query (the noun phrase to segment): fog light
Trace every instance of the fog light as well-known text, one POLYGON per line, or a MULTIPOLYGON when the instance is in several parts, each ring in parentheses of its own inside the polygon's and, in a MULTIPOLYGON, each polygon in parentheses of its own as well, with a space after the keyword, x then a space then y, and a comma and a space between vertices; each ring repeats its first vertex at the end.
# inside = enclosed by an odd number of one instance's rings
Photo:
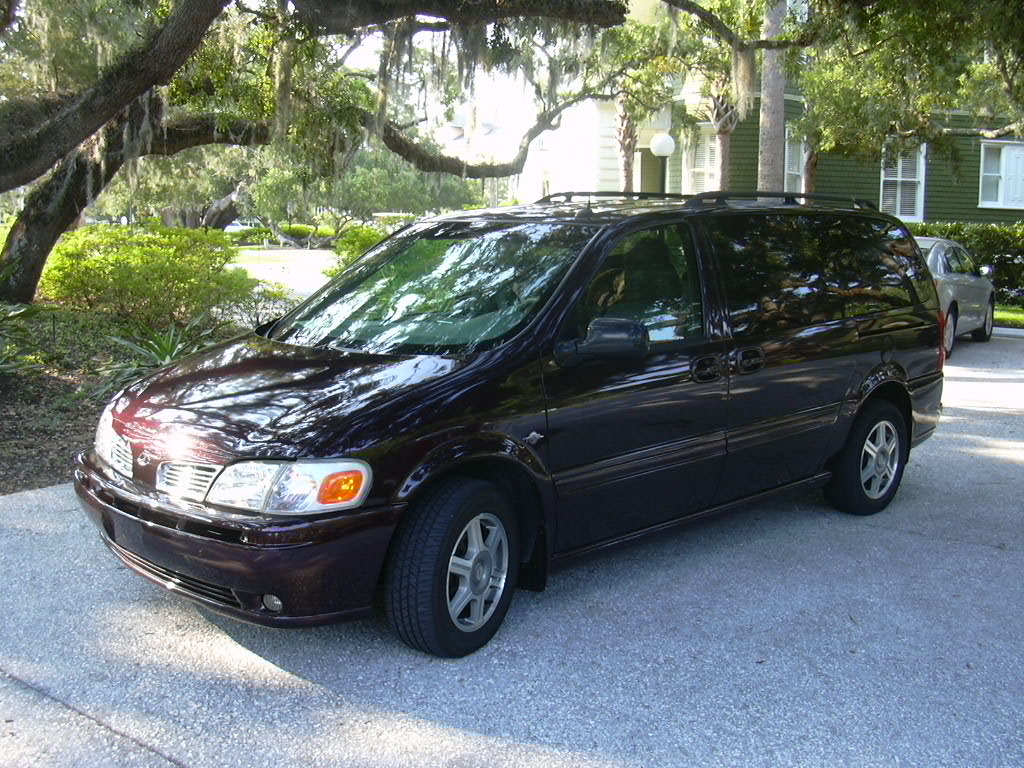
POLYGON ((262 598, 262 603, 264 608, 269 611, 275 613, 280 613, 283 609, 283 603, 280 598, 275 595, 267 593, 262 598))

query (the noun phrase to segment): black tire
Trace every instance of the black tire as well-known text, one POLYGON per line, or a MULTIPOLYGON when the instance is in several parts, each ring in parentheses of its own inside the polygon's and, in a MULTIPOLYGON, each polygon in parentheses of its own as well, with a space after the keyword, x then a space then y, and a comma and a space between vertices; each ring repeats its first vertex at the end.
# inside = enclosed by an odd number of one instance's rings
POLYGON ((955 305, 951 305, 947 313, 945 331, 945 336, 942 342, 946 345, 945 356, 947 360, 951 357, 955 344, 957 333, 957 329, 958 311, 955 305))
POLYGON ((390 559, 385 588, 385 607, 389 621, 400 638, 410 647, 443 657, 462 657, 477 650, 491 639, 503 621, 517 583, 519 563, 519 526, 507 498, 489 482, 468 478, 457 478, 445 481, 412 506, 397 534, 397 542, 390 559), (451 609, 465 600, 469 600, 453 617, 451 609), (483 544, 474 549, 474 536, 483 544))
POLYGON ((994 321, 994 299, 990 298, 986 312, 986 316, 982 327, 971 332, 971 337, 973 341, 980 342, 987 342, 991 340, 994 321))
POLYGON ((855 420, 843 448, 836 458, 832 477, 825 487, 825 496, 832 505, 843 512, 859 515, 868 515, 878 513, 888 505, 898 490, 909 453, 908 431, 902 414, 891 402, 883 400, 868 400, 855 420), (869 439, 874 447, 887 446, 883 458, 873 460, 868 449, 869 439), (862 471, 866 471, 870 478, 865 481, 862 471), (894 439, 896 444, 889 443, 889 438, 894 439))

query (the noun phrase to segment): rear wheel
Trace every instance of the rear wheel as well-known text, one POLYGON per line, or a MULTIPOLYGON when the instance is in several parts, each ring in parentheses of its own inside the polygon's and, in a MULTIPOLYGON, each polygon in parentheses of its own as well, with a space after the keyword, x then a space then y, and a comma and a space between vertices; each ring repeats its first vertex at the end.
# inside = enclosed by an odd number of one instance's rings
POLYGON ((845 444, 837 458, 832 478, 825 488, 826 497, 832 505, 844 512, 860 515, 874 514, 885 508, 896 494, 901 480, 909 450, 907 428, 902 415, 892 403, 884 400, 869 400, 856 419, 845 444))
POLYGON ((994 300, 990 299, 987 308, 984 323, 981 328, 972 331, 972 340, 980 342, 986 342, 991 339, 994 322, 994 300))
POLYGON ((504 619, 518 578, 519 539, 517 521, 506 498, 491 483, 469 478, 458 478, 445 482, 414 506, 402 528, 389 567, 385 597, 387 617, 401 639, 411 647, 443 657, 460 657, 479 649, 491 639, 504 619))
POLYGON ((948 359, 951 355, 955 344, 958 315, 957 309, 955 305, 951 305, 947 313, 944 333, 945 357, 948 359))

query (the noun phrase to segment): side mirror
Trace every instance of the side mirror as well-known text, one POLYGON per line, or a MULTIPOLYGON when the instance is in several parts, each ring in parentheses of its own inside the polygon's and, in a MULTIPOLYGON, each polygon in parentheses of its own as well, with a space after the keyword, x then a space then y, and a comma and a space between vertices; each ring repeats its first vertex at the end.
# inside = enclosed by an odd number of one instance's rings
POLYGON ((588 359, 602 359, 638 362, 647 356, 649 345, 648 329, 642 324, 628 319, 607 317, 609 318, 596 318, 589 324, 586 337, 582 340, 574 340, 558 343, 554 351, 556 363, 564 367, 578 363, 588 359))
POLYGON ((993 267, 989 265, 984 265, 979 268, 979 273, 981 277, 991 278, 994 273, 993 267))

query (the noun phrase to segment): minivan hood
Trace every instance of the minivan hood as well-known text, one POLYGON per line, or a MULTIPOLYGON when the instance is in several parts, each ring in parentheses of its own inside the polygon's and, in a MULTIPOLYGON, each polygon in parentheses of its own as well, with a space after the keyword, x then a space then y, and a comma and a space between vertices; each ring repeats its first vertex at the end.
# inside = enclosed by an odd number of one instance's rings
POLYGON ((384 355, 293 346, 252 335, 188 357, 129 387, 112 405, 114 418, 127 438, 142 443, 151 460, 171 459, 220 463, 239 457, 296 458, 302 456, 327 456, 368 447, 352 432, 365 430, 366 415, 399 394, 446 375, 462 365, 457 359, 422 355, 384 355))

